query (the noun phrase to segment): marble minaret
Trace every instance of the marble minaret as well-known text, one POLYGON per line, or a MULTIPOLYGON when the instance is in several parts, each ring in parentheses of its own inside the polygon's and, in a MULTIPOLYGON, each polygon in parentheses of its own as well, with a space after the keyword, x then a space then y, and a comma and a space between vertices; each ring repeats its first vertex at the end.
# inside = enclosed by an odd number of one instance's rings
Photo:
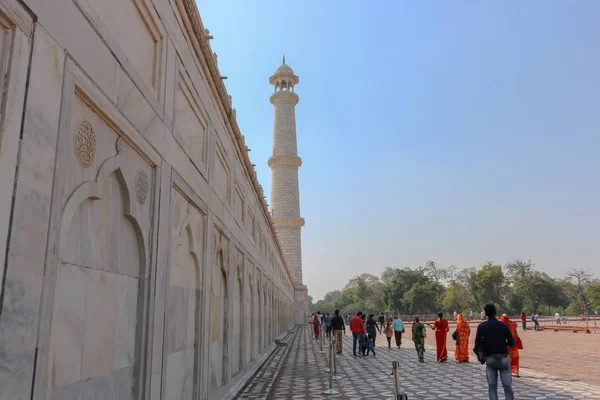
POLYGON ((305 323, 308 312, 308 298, 307 287, 303 284, 302 269, 301 240, 301 229, 305 222, 300 216, 300 209, 298 175, 298 170, 302 162, 297 153, 297 146, 295 112, 295 107, 300 98, 294 92, 295 85, 299 83, 299 78, 285 62, 285 56, 283 62, 269 79, 270 84, 274 85, 274 92, 269 98, 274 107, 273 138, 273 155, 268 159, 268 164, 272 171, 271 194, 270 204, 272 217, 285 259, 292 275, 295 293, 295 323, 305 323))

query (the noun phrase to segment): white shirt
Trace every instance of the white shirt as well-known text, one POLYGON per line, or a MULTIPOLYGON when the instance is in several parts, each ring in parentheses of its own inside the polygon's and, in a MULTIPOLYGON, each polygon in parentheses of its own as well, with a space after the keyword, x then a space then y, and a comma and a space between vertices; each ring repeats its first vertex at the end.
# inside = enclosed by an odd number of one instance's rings
POLYGON ((555 313, 555 319, 558 319, 556 320, 560 319, 560 313, 556 312, 558 313, 555 313))

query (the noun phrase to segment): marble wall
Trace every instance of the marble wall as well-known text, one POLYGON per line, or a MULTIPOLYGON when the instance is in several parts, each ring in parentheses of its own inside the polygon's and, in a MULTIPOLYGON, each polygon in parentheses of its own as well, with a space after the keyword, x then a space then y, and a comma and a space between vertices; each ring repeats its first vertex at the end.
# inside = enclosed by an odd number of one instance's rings
POLYGON ((194 2, 185 0, 0 0, 0 89, 3 94, 0 121, 0 248, 0 399, 22 400, 73 399, 227 399, 271 351, 275 340, 294 324, 294 287, 233 110, 194 2))

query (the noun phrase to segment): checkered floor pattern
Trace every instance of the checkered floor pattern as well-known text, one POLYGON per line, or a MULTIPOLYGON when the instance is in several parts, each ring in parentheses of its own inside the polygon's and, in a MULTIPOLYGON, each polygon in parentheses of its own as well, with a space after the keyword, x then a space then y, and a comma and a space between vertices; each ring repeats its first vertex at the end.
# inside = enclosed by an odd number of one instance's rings
MULTIPOLYGON (((329 388, 328 352, 320 353, 321 347, 308 327, 297 326, 287 340, 288 346, 279 347, 248 385, 238 395, 237 399, 262 399, 267 400, 335 398, 344 399, 394 399, 392 369, 392 361, 397 360, 401 365, 400 378, 401 390, 407 394, 409 400, 424 399, 488 399, 487 386, 484 368, 476 362, 460 364, 453 361, 437 364, 434 350, 427 348, 425 355, 425 363, 419 363, 413 343, 404 338, 402 349, 388 348, 384 337, 378 337, 375 356, 356 358, 352 356, 352 336, 343 336, 343 355, 337 357, 337 374, 342 378, 334 381, 332 387, 339 393, 335 395, 322 394, 329 388)), ((600 399, 600 387, 548 376, 528 370, 521 370, 521 378, 513 378, 513 388, 516 399, 600 399)), ((503 399, 503 390, 499 384, 499 397, 503 399)), ((326 350, 329 338, 325 340, 324 350, 326 350)), ((450 359, 453 360, 453 354, 449 353, 450 359)))

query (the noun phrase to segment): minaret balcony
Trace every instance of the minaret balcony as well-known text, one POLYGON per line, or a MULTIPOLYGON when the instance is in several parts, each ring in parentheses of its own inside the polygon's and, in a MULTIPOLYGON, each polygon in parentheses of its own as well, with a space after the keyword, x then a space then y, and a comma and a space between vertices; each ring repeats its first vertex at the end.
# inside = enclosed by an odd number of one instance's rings
POLYGON ((299 100, 299 98, 297 94, 293 92, 289 91, 281 90, 282 91, 278 91, 271 94, 270 99, 271 104, 285 103, 289 103, 298 104, 299 100))
POLYGON ((295 217, 297 218, 272 218, 272 220, 276 228, 279 227, 293 227, 300 228, 304 226, 305 222, 304 218, 300 217, 295 217))
POLYGON ((299 157, 272 156, 268 160, 268 166, 271 168, 278 166, 284 165, 288 166, 299 167, 302 165, 302 159, 299 157))

